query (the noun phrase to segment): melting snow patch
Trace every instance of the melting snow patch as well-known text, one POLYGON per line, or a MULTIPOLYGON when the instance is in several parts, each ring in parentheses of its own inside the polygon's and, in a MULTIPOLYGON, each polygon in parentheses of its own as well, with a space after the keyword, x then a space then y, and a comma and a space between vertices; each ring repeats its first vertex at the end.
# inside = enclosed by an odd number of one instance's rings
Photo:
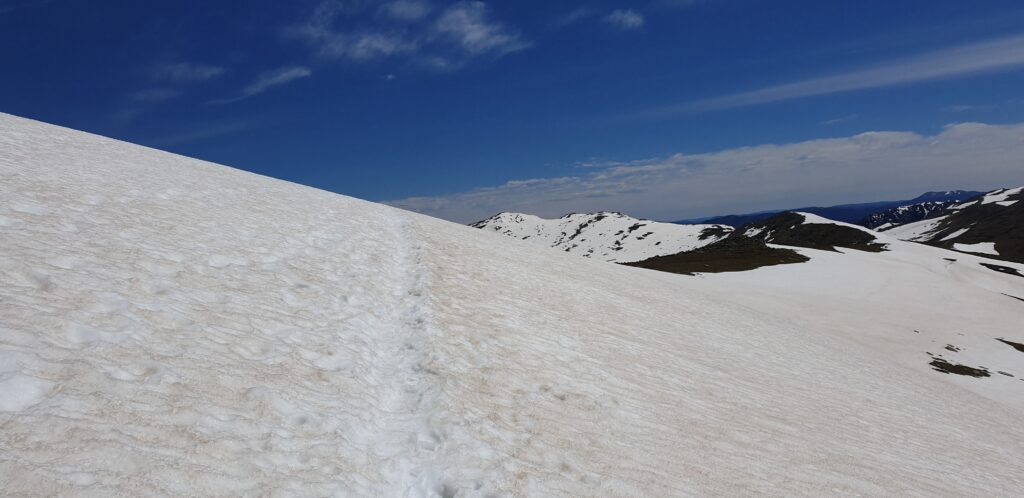
POLYGON ((970 227, 967 228, 959 229, 952 233, 942 238, 941 241, 945 241, 957 238, 969 231, 970 227))
POLYGON ((1019 188, 1000 190, 996 191, 987 195, 981 200, 981 204, 999 203, 1007 201, 1009 197, 1016 195, 1024 191, 1024 187, 1017 187, 1019 188))
POLYGON ((995 243, 985 242, 986 243, 966 244, 956 243, 952 246, 956 251, 994 255, 999 255, 995 248, 995 243))

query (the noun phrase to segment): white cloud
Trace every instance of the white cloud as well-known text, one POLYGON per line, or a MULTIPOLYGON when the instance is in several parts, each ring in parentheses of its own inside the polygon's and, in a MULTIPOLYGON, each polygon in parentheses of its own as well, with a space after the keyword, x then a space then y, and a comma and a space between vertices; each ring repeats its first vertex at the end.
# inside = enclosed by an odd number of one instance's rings
POLYGON ((450 6, 435 23, 434 30, 437 35, 455 43, 471 55, 481 55, 487 53, 505 54, 525 48, 529 45, 521 39, 519 35, 510 31, 503 25, 489 19, 486 5, 478 1, 463 1, 450 6))
POLYGON ((386 3, 382 7, 382 12, 392 19, 400 21, 409 22, 419 21, 427 16, 432 8, 430 4, 425 1, 419 0, 397 0, 386 3))
POLYGON ((606 22, 617 28, 625 30, 639 29, 645 25, 645 18, 639 13, 631 9, 617 9, 604 18, 606 22))
POLYGON ((448 71, 461 68, 473 58, 485 55, 501 56, 529 46, 520 35, 499 22, 490 18, 486 4, 476 1, 462 1, 438 10, 424 0, 395 0, 380 5, 377 16, 358 16, 366 7, 358 3, 324 2, 302 23, 284 29, 285 36, 307 42, 320 57, 361 62, 403 56, 414 64, 431 69, 448 71))
POLYGON ((613 210, 649 218, 670 220, 710 215, 812 205, 906 198, 928 190, 977 189, 1024 185, 1024 124, 1000 125, 965 123, 948 126, 933 137, 907 132, 870 132, 842 138, 822 139, 788 144, 745 147, 695 155, 678 154, 667 158, 592 165, 581 175, 507 182, 503 185, 448 195, 402 199, 388 204, 459 222, 472 222, 502 211, 520 211, 545 216, 556 216, 570 212, 613 210))
POLYGON ((311 76, 312 72, 308 67, 285 67, 262 73, 257 79, 245 87, 239 96, 233 98, 216 100, 211 103, 217 104, 225 104, 234 102, 260 94, 272 88, 286 84, 296 80, 311 76))
POLYGON ((402 35, 398 33, 370 32, 360 33, 334 33, 324 40, 321 49, 323 55, 334 58, 346 58, 358 61, 370 60, 399 54, 415 52, 418 48, 417 42, 404 39, 402 35))
POLYGON ((187 83, 196 83, 212 79, 220 76, 227 72, 225 68, 218 66, 185 62, 166 64, 159 65, 152 69, 152 74, 153 78, 159 80, 182 84, 187 83))
POLYGON ((339 18, 359 10, 355 6, 334 1, 329 1, 320 4, 305 22, 289 27, 284 31, 287 36, 305 41, 316 50, 318 55, 325 58, 364 61, 404 53, 413 52, 419 47, 416 41, 407 39, 403 31, 396 28, 366 27, 349 30, 339 30, 335 28, 339 18))
POLYGON ((911 84, 1024 68, 1024 34, 948 48, 905 59, 887 62, 863 69, 829 76, 809 79, 764 88, 651 111, 642 114, 655 115, 733 108, 835 93, 911 84))

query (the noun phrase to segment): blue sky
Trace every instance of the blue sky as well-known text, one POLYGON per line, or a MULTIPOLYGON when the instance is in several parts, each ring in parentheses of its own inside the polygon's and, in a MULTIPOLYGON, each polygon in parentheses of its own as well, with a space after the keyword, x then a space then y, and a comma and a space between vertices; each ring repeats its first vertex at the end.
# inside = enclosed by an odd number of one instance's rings
POLYGON ((932 189, 987 188, 1024 183, 1024 49, 1024 6, 1018 1, 909 0, 888 2, 797 0, 657 0, 630 2, 447 2, 438 0, 245 2, 0 0, 0 111, 109 136, 366 199, 381 201, 458 221, 469 221, 507 209, 550 215, 607 208, 664 220, 789 206, 900 198, 932 189))

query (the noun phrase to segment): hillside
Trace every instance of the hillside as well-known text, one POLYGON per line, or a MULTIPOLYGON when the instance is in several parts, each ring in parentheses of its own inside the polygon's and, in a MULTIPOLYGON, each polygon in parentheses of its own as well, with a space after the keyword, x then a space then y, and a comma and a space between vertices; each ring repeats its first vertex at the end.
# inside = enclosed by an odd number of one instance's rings
MULTIPOLYGON (((810 262, 695 278, 610 264, 355 199, 0 113, 0 389, 0 481, 9 496, 406 496, 410 497, 771 495, 1012 496, 1019 493, 1024 430, 1019 423, 1024 355, 1003 341, 1022 343, 1018 317, 1024 279, 979 268, 968 254, 952 266, 920 265, 916 253, 800 250, 810 262), (930 340, 927 351, 994 372, 985 379, 942 373, 929 367, 917 337, 930 340), (948 339, 963 353, 941 351, 948 339)), ((946 254, 944 250, 906 243, 922 251, 946 254)))
POLYGON ((999 189, 985 194, 976 199, 949 208, 946 216, 909 224, 891 229, 887 233, 895 237, 962 252, 983 255, 996 259, 1024 263, 1024 201, 1024 187, 1008 189, 999 189))
POLYGON ((631 262, 690 250, 718 241, 732 231, 731 227, 720 225, 681 225, 636 219, 620 213, 608 212, 569 214, 557 219, 545 219, 535 216, 518 213, 502 213, 475 223, 471 226, 570 253, 610 262, 631 262))

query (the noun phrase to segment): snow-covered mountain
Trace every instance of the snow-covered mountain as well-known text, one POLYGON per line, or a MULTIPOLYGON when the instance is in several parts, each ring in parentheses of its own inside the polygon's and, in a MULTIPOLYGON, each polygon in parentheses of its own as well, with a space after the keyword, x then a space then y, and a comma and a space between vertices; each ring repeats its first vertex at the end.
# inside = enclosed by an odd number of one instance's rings
POLYGON ((0 114, 0 480, 5 495, 16 496, 327 496, 475 497, 480 496, 1015 496, 1021 484, 1016 464, 1024 457, 1023 337, 1019 325, 1024 279, 980 266, 986 259, 878 236, 890 249, 881 253, 795 248, 808 262, 693 278, 595 261, 411 213, 117 141, 0 114))
MULTIPOLYGON (((904 206, 934 202, 962 202, 982 194, 982 192, 959 190, 935 191, 927 192, 912 199, 893 201, 881 201, 862 203, 837 205, 825 207, 802 207, 743 214, 716 217, 702 220, 703 223, 724 224, 738 228, 786 212, 804 212, 817 215, 827 219, 856 224, 863 224, 864 219, 873 214, 904 206)), ((677 223, 691 223, 692 221, 683 220, 677 223)))
POLYGON ((947 213, 950 207, 960 204, 962 201, 929 201, 920 203, 900 206, 871 214, 858 223, 868 228, 879 231, 889 230, 898 226, 938 217, 947 213))
POLYGON ((638 267, 685 274, 747 271, 766 266, 801 263, 810 259, 794 249, 800 247, 834 252, 849 249, 872 252, 888 251, 888 244, 879 241, 875 232, 860 226, 826 219, 810 213, 786 212, 749 224, 733 232, 721 240, 692 251, 656 257, 628 264, 638 267))
POLYGON ((712 243, 728 235, 734 229, 725 225, 683 225, 636 219, 617 212, 599 212, 584 214, 569 214, 557 219, 547 219, 520 213, 501 213, 490 218, 472 224, 473 227, 495 232, 514 238, 558 249, 570 253, 611 262, 635 262, 653 257, 687 251, 712 243))
POLYGON ((950 207, 945 216, 903 225, 889 230, 885 233, 901 239, 914 241, 958 251, 984 255, 1009 261, 1024 262, 1024 201, 1024 187, 994 190, 973 200, 950 207))

